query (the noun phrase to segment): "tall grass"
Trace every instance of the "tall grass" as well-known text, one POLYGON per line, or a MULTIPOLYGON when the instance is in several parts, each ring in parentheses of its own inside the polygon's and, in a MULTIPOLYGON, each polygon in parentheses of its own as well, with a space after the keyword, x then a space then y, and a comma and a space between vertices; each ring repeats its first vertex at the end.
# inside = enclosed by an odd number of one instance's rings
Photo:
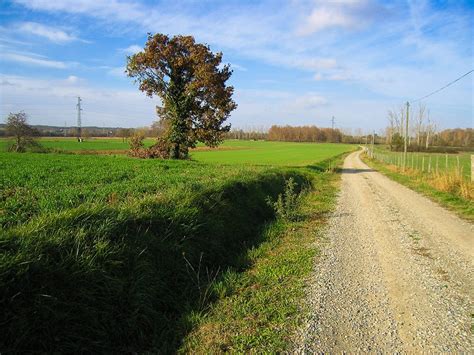
POLYGON ((463 176, 462 171, 441 171, 430 173, 424 173, 420 171, 409 168, 403 169, 395 165, 389 165, 390 170, 410 177, 422 183, 425 183, 440 191, 446 192, 470 200, 474 200, 474 185, 463 176))
POLYGON ((372 167, 387 175, 396 181, 426 195, 443 206, 452 210, 460 216, 469 220, 474 221, 474 205, 472 202, 474 199, 474 184, 468 180, 462 172, 462 168, 452 171, 444 171, 440 170, 429 173, 426 171, 422 171, 409 167, 404 170, 398 166, 364 156, 364 160, 372 167))

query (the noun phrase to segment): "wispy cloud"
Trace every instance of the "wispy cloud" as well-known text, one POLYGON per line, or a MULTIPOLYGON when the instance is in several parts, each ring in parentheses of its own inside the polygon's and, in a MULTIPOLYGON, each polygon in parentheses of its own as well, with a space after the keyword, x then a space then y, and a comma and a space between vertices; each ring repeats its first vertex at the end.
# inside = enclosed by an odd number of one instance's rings
POLYGON ((48 39, 49 40, 56 43, 61 43, 59 44, 75 41, 80 39, 75 36, 64 31, 64 30, 50 26, 47 26, 39 23, 33 22, 25 22, 18 24, 16 31, 26 34, 30 34, 48 39))
POLYGON ((231 63, 231 69, 235 69, 240 71, 244 71, 245 72, 249 70, 245 67, 241 65, 235 63, 231 63))
POLYGON ((76 118, 75 114, 77 95, 83 99, 83 125, 90 125, 104 124, 111 126, 119 125, 123 127, 135 127, 148 124, 156 118, 154 102, 136 90, 98 89, 87 85, 87 82, 79 78, 72 76, 55 79, 40 79, 21 76, 0 74, 0 86, 8 86, 8 90, 1 88, 3 99, 0 103, 0 113, 3 118, 9 112, 24 110, 30 117, 32 123, 45 123, 63 125, 66 119, 69 125, 74 125, 76 118), (24 97, 30 97, 26 102, 24 97), (56 108, 51 111, 51 107, 56 108))
MULTIPOLYGON (((472 7, 464 2, 449 2, 441 6, 437 3, 427 1, 337 0, 307 0, 247 2, 184 2, 164 1, 152 4, 144 0, 77 0, 72 7, 70 2, 47 0, 10 0, 39 15, 50 19, 52 24, 64 17, 87 23, 92 19, 99 38, 103 35, 113 37, 115 41, 107 41, 113 55, 105 55, 99 65, 107 65, 102 74, 108 77, 107 83, 114 81, 113 76, 123 77, 123 53, 134 54, 143 44, 137 38, 143 39, 144 33, 193 34, 197 41, 210 44, 212 50, 224 52, 224 61, 246 64, 244 69, 237 64, 231 66, 236 69, 233 78, 238 95, 239 107, 232 117, 251 121, 258 117, 269 120, 321 114, 331 117, 330 110, 337 111, 337 115, 359 120, 368 115, 384 114, 383 101, 396 102, 421 95, 451 80, 472 67, 472 7), (251 96, 240 89, 269 85, 270 79, 282 92, 251 96), (255 75, 255 80, 243 82, 239 78, 255 75), (364 114, 354 108, 368 109, 364 114), (345 103, 336 107, 335 101, 345 103), (370 105, 376 106, 378 110, 371 110, 370 105)), ((463 112, 468 112, 472 87, 467 81, 452 87, 443 94, 444 101, 464 106, 463 112)), ((56 62, 50 58, 34 56, 18 53, 33 59, 24 59, 23 64, 45 61, 56 62)), ((446 120, 457 115, 444 110, 446 120)), ((73 32, 59 26, 66 34, 74 36, 73 32)))
POLYGON ((19 63, 28 65, 44 67, 48 68, 63 69, 67 68, 71 66, 71 64, 66 62, 51 60, 39 55, 31 55, 19 53, 11 52, 7 52, 2 54, 1 59, 7 61, 15 63, 19 63))
POLYGON ((137 53, 143 50, 143 47, 142 47, 138 45, 131 45, 127 47, 120 50, 123 52, 130 55, 137 53))

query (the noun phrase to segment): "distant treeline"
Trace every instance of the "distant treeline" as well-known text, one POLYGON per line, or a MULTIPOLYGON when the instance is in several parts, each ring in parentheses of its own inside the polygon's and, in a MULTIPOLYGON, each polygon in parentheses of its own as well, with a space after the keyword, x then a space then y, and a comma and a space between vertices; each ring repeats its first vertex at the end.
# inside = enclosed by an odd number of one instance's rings
POLYGON ((245 131, 241 129, 237 129, 239 130, 232 130, 226 133, 225 137, 228 139, 250 140, 267 140, 268 138, 268 132, 260 131, 248 130, 250 131, 245 131))
POLYGON ((338 143, 343 141, 343 134, 338 129, 326 128, 321 128, 314 126, 280 126, 274 125, 269 129, 268 136, 268 140, 275 141, 305 142, 331 142, 338 143))
POLYGON ((461 129, 460 127, 455 129, 447 129, 435 134, 434 141, 434 145, 446 146, 463 147, 474 147, 474 130, 471 128, 461 129))

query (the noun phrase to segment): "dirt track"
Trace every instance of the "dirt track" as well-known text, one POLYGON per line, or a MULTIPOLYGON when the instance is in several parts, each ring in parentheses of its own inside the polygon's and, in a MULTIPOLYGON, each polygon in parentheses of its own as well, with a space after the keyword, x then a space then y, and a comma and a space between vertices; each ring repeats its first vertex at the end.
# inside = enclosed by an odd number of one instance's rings
POLYGON ((360 151, 347 156, 343 169, 342 186, 337 209, 330 221, 328 232, 328 243, 316 264, 309 299, 312 314, 307 326, 303 328, 297 350, 308 352, 335 352, 380 351, 384 352, 457 351, 473 352, 472 315, 474 311, 474 227, 427 199, 376 172, 370 170, 359 158, 360 151))

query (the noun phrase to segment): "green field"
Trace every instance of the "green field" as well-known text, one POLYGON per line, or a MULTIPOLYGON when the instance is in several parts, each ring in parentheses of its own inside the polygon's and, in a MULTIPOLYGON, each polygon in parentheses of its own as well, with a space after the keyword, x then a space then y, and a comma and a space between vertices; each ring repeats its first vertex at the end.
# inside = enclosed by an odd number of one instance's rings
MULTIPOLYGON (((285 182, 291 177, 297 182, 297 190, 313 187, 317 190, 334 173, 324 173, 333 157, 356 147, 347 145, 229 141, 219 150, 193 152, 190 161, 139 160, 122 155, 63 154, 59 153, 0 153, 0 333, 0 349, 7 351, 143 351, 159 349, 166 352, 174 352, 180 347, 180 343, 196 322, 195 314, 205 314, 212 301, 223 295, 218 281, 230 272, 239 275, 250 267, 253 262, 248 253, 269 237, 265 231, 275 218, 275 212, 266 202, 284 191, 285 182)), ((121 150, 125 144, 116 140, 92 140, 86 150, 121 150)), ((43 139, 43 145, 63 150, 76 150, 78 143, 73 140, 43 139)), ((315 194, 315 199, 326 199, 324 212, 332 205, 333 197, 315 194)), ((287 297, 281 297, 281 306, 275 306, 279 312, 288 307, 287 297)), ((311 259, 302 259, 307 269, 311 259)), ((295 250, 296 255, 308 251, 295 250)))
MULTIPOLYGON (((231 140, 227 140, 217 149, 207 149, 199 144, 197 150, 191 152, 191 159, 203 162, 225 164, 240 164, 290 166, 305 166, 328 158, 354 148, 354 146, 342 144, 319 143, 301 143, 231 140)), ((128 143, 119 138, 90 138, 80 143, 74 138, 41 138, 39 141, 43 147, 69 152, 79 152, 97 153, 101 152, 123 154, 129 147, 128 143)), ((0 151, 5 151, 10 140, 0 139, 0 151)), ((145 140, 145 145, 153 145, 154 139, 149 138, 145 140)))
MULTIPOLYGON (((431 173, 437 172, 448 172, 459 171, 466 179, 470 179, 471 171, 471 153, 464 152, 456 154, 428 153, 420 152, 407 152, 407 166, 413 169, 427 173, 429 168, 431 173)), ((384 148, 375 148, 376 158, 379 160, 389 164, 401 166, 403 156, 403 152, 394 152, 384 148)))
MULTIPOLYGON (((127 142, 123 142, 122 139, 116 138, 107 139, 105 138, 93 138, 87 139, 81 143, 77 142, 76 138, 39 138, 39 143, 46 148, 62 150, 70 152, 73 151, 91 151, 104 150, 102 151, 126 150, 129 146, 127 142)), ((12 140, 3 138, 4 139, 0 139, 0 151, 5 151, 12 140)), ((152 143, 149 139, 147 143, 152 143)))

